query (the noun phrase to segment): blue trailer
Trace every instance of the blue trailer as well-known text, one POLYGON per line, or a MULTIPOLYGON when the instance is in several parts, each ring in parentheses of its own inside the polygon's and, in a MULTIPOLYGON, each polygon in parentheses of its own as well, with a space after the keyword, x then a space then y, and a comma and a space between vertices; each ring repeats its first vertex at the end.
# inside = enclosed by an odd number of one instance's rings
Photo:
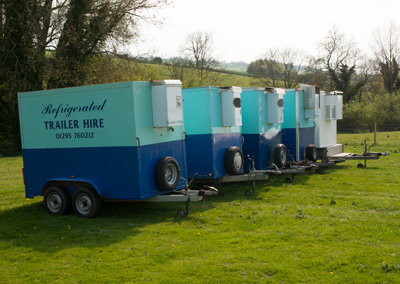
POLYGON ((101 200, 147 200, 179 190, 185 189, 185 182, 180 177, 187 178, 182 106, 181 82, 176 80, 166 80, 151 82, 127 82, 22 93, 18 93, 26 197, 44 196, 44 204, 48 212, 54 214, 66 214, 71 204, 77 215, 84 217, 94 217, 100 212, 101 200))
MULTIPOLYGON (((242 93, 242 107, 243 119, 242 134, 244 138, 243 152, 245 156, 252 156, 254 160, 254 165, 256 169, 261 170, 271 169, 275 165, 279 168, 285 167, 286 161, 286 147, 282 143, 282 127, 284 116, 284 98, 285 90, 277 88, 243 88, 242 93)), ((245 159, 245 171, 249 171, 251 166, 249 159, 245 159)))
POLYGON ((284 105, 284 117, 282 137, 282 142, 286 145, 288 152, 288 161, 300 162, 309 161, 315 161, 317 157, 317 152, 315 144, 315 138, 314 134, 316 125, 315 120, 316 111, 315 88, 314 86, 302 85, 297 89, 289 89, 285 90, 284 105))
POLYGON ((242 119, 241 112, 241 101, 240 96, 241 88, 235 87, 221 88, 208 86, 193 88, 183 89, 182 93, 183 99, 183 110, 185 123, 186 141, 186 156, 188 161, 187 168, 189 178, 198 172, 198 179, 207 179, 212 180, 223 177, 227 175, 240 175, 243 171, 242 135, 241 132, 242 119))

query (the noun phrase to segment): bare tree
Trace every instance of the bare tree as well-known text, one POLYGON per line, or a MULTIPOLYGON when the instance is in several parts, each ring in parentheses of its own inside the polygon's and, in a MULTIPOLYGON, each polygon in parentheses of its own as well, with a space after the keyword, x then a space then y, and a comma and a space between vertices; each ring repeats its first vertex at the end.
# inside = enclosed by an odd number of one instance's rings
POLYGON ((283 68, 283 81, 286 89, 294 88, 298 83, 298 76, 299 72, 303 67, 306 57, 304 53, 300 50, 293 49, 289 48, 286 48, 282 50, 280 57, 283 68))
POLYGON ((376 60, 376 62, 384 81, 384 86, 387 91, 391 94, 395 91, 400 89, 399 69, 400 46, 400 27, 396 23, 392 21, 386 28, 382 29, 377 29, 374 33, 374 45, 373 50, 376 60))
POLYGON ((365 84, 365 82, 355 82, 354 80, 357 76, 357 63, 362 57, 356 43, 353 39, 349 38, 343 33, 339 31, 337 27, 334 27, 329 30, 327 35, 324 40, 319 45, 320 54, 318 56, 310 58, 309 65, 307 69, 308 77, 308 83, 316 85, 328 91, 335 90, 344 91, 344 101, 346 102, 355 98, 358 96, 361 89, 365 84))
POLYGON ((380 73, 379 69, 375 68, 377 67, 376 63, 374 59, 370 59, 364 58, 361 63, 358 67, 357 76, 355 76, 354 81, 359 84, 363 84, 364 87, 359 92, 358 100, 361 101, 362 97, 366 98, 369 102, 373 103, 378 96, 383 95, 384 91, 382 82, 382 78, 379 73, 380 73))
POLYGON ((281 79, 282 69, 282 64, 278 61, 280 60, 279 55, 279 50, 275 49, 270 49, 258 59, 256 65, 257 73, 261 75, 260 80, 265 86, 270 87, 279 87, 279 80, 281 79))
POLYGON ((181 50, 185 56, 189 66, 195 68, 199 82, 198 84, 200 85, 211 84, 209 85, 217 84, 220 79, 220 75, 213 72, 215 70, 219 63, 215 54, 214 41, 213 37, 211 33, 201 32, 195 32, 188 35, 185 43, 181 50))
POLYGON ((329 72, 326 74, 329 75, 330 83, 329 89, 331 90, 335 89, 335 83, 333 79, 333 75, 339 73, 341 68, 347 65, 350 69, 356 66, 357 62, 360 58, 360 51, 357 46, 357 43, 353 39, 349 38, 336 27, 332 27, 329 31, 323 42, 321 42, 319 46, 322 53, 318 58, 317 62, 322 64, 322 68, 329 72))
POLYGON ((308 84, 317 86, 325 90, 330 90, 330 81, 327 70, 323 66, 322 60, 320 58, 311 56, 308 60, 308 64, 305 68, 305 70, 304 74, 302 74, 301 78, 302 82, 308 84))
POLYGON ((353 39, 349 38, 336 27, 332 27, 328 32, 324 42, 320 43, 320 47, 323 52, 321 59, 326 69, 335 71, 339 69, 341 65, 346 64, 350 66, 356 65, 358 59, 360 55, 360 51, 357 47, 357 43, 353 39))
POLYGON ((171 75, 171 78, 175 79, 179 79, 183 83, 186 78, 185 74, 186 75, 188 71, 188 62, 184 58, 178 57, 175 57, 171 58, 169 63, 168 65, 168 69, 171 75))
POLYGON ((294 88, 298 83, 298 78, 299 72, 302 68, 306 58, 303 52, 299 50, 290 48, 279 49, 271 48, 257 60, 256 60, 254 65, 255 73, 260 76, 260 80, 268 87, 279 87, 283 86, 286 88, 294 88))

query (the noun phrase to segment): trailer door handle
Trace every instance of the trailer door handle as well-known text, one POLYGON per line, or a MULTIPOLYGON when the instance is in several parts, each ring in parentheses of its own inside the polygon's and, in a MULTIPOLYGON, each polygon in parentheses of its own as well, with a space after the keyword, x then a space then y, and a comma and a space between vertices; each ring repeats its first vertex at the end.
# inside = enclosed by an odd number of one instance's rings
POLYGON ((141 147, 140 146, 140 140, 137 136, 136 139, 138 141, 138 145, 137 148, 141 147))

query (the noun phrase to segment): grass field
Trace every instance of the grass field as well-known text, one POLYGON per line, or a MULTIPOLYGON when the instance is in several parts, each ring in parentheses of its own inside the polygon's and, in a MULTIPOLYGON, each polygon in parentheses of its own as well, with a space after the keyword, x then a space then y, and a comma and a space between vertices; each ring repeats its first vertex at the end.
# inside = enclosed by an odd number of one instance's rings
MULTIPOLYGON (((225 73, 218 73, 220 77, 217 85, 220 86, 227 86, 250 87, 258 87, 263 85, 260 81, 259 79, 249 76, 240 75, 225 73)), ((172 78, 167 66, 163 65, 159 65, 151 64, 150 67, 155 69, 162 78, 167 79, 175 79, 177 78, 172 78)), ((185 85, 185 82, 183 82, 184 88, 189 87, 185 85)))
MULTIPOLYGON (((298 175, 292 184, 284 183, 284 176, 278 176, 273 184, 259 182, 254 196, 245 196, 244 191, 251 186, 245 183, 219 186, 219 195, 208 198, 204 208, 192 208, 187 218, 175 218, 177 210, 184 204, 170 203, 106 203, 99 218, 83 219, 71 214, 63 216, 50 216, 43 207, 42 198, 25 199, 21 175, 22 157, 0 157, 0 283, 254 283, 400 283, 400 132, 392 133, 379 133, 376 146, 371 151, 390 151, 390 155, 368 163, 367 168, 359 169, 356 162, 348 161, 326 170, 323 174, 298 175)), ((346 152, 363 153, 363 140, 367 139, 370 145, 373 141, 373 134, 343 134, 338 137, 339 143, 344 143, 346 152)))

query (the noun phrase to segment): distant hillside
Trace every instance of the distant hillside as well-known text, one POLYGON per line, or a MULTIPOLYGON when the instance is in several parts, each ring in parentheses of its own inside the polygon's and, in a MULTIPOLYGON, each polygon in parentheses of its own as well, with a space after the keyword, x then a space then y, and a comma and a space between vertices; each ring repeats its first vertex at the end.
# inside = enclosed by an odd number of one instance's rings
MULTIPOLYGON (((225 69, 228 71, 232 71, 242 73, 246 73, 247 69, 248 63, 241 61, 237 62, 220 62, 220 63, 217 67, 217 69, 225 69)), ((142 57, 138 60, 144 63, 156 63, 154 64, 170 63, 171 59, 170 58, 150 57, 142 57)))
POLYGON ((221 62, 220 65, 221 68, 226 69, 232 71, 239 72, 243 72, 243 73, 247 71, 247 69, 248 63, 240 61, 241 62, 221 62))

